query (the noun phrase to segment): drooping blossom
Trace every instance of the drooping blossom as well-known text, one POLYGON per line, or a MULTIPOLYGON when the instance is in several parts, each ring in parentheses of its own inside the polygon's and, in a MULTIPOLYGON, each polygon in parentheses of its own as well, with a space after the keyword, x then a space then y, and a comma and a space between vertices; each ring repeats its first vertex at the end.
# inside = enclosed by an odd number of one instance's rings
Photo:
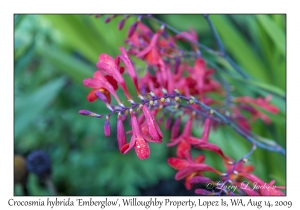
POLYGON ((118 59, 114 59, 110 56, 106 54, 102 54, 99 56, 99 60, 96 64, 97 68, 103 72, 104 73, 114 78, 114 80, 118 82, 123 90, 125 94, 128 99, 131 99, 131 97, 128 91, 125 81, 120 72, 119 62, 118 59))
POLYGON ((247 96, 241 97, 237 97, 233 100, 236 102, 241 103, 237 106, 239 106, 239 108, 248 112, 252 115, 252 117, 250 121, 253 122, 258 118, 262 119, 262 120, 268 124, 272 122, 271 121, 269 117, 261 111, 260 112, 259 108, 269 112, 273 114, 278 114, 280 110, 275 106, 271 104, 270 103, 272 97, 273 96, 269 95, 265 98, 259 97, 256 99, 247 96))
POLYGON ((140 93, 138 83, 137 76, 131 61, 125 49, 124 49, 121 45, 120 50, 122 54, 123 55, 119 55, 119 58, 122 60, 126 67, 128 73, 133 81, 134 84, 137 92, 139 97, 140 95, 140 93))
POLYGON ((191 149, 191 145, 183 138, 191 135, 193 119, 194 119, 194 115, 192 115, 187 122, 182 133, 176 138, 175 139, 171 139, 170 143, 167 144, 167 146, 173 146, 177 145, 177 157, 182 158, 186 157, 185 156, 185 153, 191 149))
POLYGON ((117 136, 119 148, 120 152, 122 148, 126 143, 126 136, 124 127, 123 122, 122 116, 119 112, 118 116, 117 125, 117 136))
POLYGON ((110 101, 109 93, 108 96, 106 91, 107 91, 114 96, 118 103, 121 104, 122 104, 119 98, 116 93, 114 88, 111 84, 104 76, 100 71, 95 71, 94 76, 95 77, 91 78, 84 79, 83 83, 86 87, 91 88, 93 89, 91 93, 88 96, 88 100, 90 101, 94 101, 96 96, 95 93, 97 90, 104 93, 107 98, 107 101, 111 102, 110 101))
POLYGON ((149 108, 145 105, 143 105, 142 108, 143 112, 147 122, 149 135, 152 137, 155 142, 161 142, 163 135, 154 117, 149 108))
POLYGON ((126 154, 133 146, 138 157, 142 160, 146 158, 150 155, 150 149, 148 143, 149 142, 161 143, 162 134, 156 123, 154 118, 151 113, 149 113, 147 108, 142 108, 144 109, 145 119, 150 122, 149 123, 147 127, 143 127, 150 129, 146 132, 143 128, 142 130, 142 125, 139 124, 137 118, 133 112, 132 110, 131 113, 131 122, 132 130, 131 132, 132 136, 130 142, 131 143, 125 143, 124 145, 124 131, 121 125, 121 121, 118 121, 118 129, 119 134, 118 135, 119 145, 121 152, 121 153, 126 154), (150 136, 147 135, 149 134, 150 136))
POLYGON ((185 157, 188 159, 178 158, 172 157, 168 159, 168 164, 172 167, 178 171, 175 176, 175 180, 180 180, 184 178, 186 178, 185 183, 185 185, 187 189, 191 189, 192 187, 192 183, 190 182, 193 177, 198 176, 203 177, 203 176, 202 172, 206 171, 210 171, 219 175, 222 173, 217 170, 211 167, 206 164, 204 164, 205 159, 205 155, 198 155, 193 161, 188 150, 187 152, 186 150, 185 157))

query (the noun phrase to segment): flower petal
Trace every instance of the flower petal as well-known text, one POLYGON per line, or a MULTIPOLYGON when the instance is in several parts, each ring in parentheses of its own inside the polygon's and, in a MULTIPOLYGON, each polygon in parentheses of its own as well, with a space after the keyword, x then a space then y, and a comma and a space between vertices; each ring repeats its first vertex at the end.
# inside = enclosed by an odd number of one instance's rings
POLYGON ((190 178, 190 183, 193 184, 202 183, 206 183, 211 181, 211 179, 206 177, 197 176, 193 177, 191 180, 190 178))
POLYGON ((134 147, 136 142, 136 138, 135 140, 134 136, 132 136, 130 141, 131 142, 126 144, 121 148, 120 152, 123 154, 125 154, 130 151, 130 149, 134 147))
POLYGON ((87 98, 87 99, 89 102, 93 102, 98 98, 95 94, 96 89, 92 90, 88 93, 87 98))
POLYGON ((224 158, 224 159, 228 159, 223 153, 221 149, 217 146, 206 141, 204 141, 200 139, 190 136, 186 137, 183 138, 189 143, 193 145, 197 148, 208 150, 218 154, 224 158))
POLYGON ((86 78, 88 79, 84 79, 83 82, 84 85, 89 88, 97 89, 101 88, 103 84, 99 79, 93 78, 86 78))
POLYGON ((118 117, 117 124, 117 136, 119 148, 120 152, 122 148, 126 143, 126 138, 125 131, 122 119, 121 118, 123 117, 118 117))
POLYGON ((96 65, 98 69, 102 70, 105 74, 112 76, 120 85, 124 91, 127 98, 131 100, 131 96, 130 96, 124 80, 121 74, 118 69, 114 59, 110 56, 106 54, 101 54, 99 57, 99 61, 96 65))
POLYGON ((183 141, 185 140, 181 141, 177 147, 177 157, 182 158, 186 157, 185 156, 185 154, 186 152, 191 150, 191 145, 185 141, 183 141))
POLYGON ((180 126, 181 120, 181 114, 175 121, 172 127, 171 134, 171 140, 173 140, 178 137, 179 133, 180 126))
POLYGON ((178 170, 182 169, 188 166, 190 163, 186 160, 179 158, 170 157, 172 158, 168 158, 168 164, 175 169, 178 170))
POLYGON ((220 174, 220 172, 213 168, 205 164, 190 164, 190 165, 178 171, 175 177, 176 180, 180 180, 184 178, 194 172, 203 171, 210 171, 215 173, 220 174))
POLYGON ((109 93, 113 95, 119 104, 121 104, 121 103, 113 87, 106 79, 99 70, 94 73, 94 77, 96 78, 88 78, 83 81, 83 84, 88 87, 91 88, 96 89, 105 88, 109 93))
POLYGON ((143 112, 147 122, 150 136, 155 140, 160 142, 163 136, 163 135, 158 125, 157 124, 155 119, 148 107, 145 105, 143 105, 142 108, 143 112))
POLYGON ((203 141, 207 141, 209 136, 210 128, 211 124, 211 120, 210 118, 206 118, 205 120, 203 132, 201 137, 203 141))
POLYGON ((139 90, 138 82, 137 80, 137 76, 131 61, 125 49, 124 49, 121 45, 120 50, 122 54, 122 55, 118 57, 122 60, 125 65, 128 72, 128 73, 133 81, 136 88, 136 90, 138 94, 139 95, 140 95, 139 90))
POLYGON ((150 153, 150 149, 148 143, 142 138, 137 138, 136 141, 134 148, 135 148, 135 151, 139 159, 143 160, 149 157, 150 153))

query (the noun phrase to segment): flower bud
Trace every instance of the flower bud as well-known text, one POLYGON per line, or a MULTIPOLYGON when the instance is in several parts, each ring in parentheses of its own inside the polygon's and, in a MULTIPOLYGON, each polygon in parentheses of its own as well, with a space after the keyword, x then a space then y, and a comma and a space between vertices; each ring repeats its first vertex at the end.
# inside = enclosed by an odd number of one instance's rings
POLYGON ((172 116, 169 116, 166 121, 165 125, 165 129, 168 130, 171 128, 172 118, 172 116))
POLYGON ((109 118, 107 115, 104 125, 104 133, 106 137, 109 137, 110 135, 110 127, 109 118))
POLYGON ((119 148, 120 152, 121 150, 121 149, 126 143, 126 136, 123 123, 122 118, 123 118, 121 114, 119 112, 117 123, 117 136, 119 148))
POLYGON ((131 25, 128 31, 128 38, 130 38, 132 36, 136 29, 138 25, 138 22, 135 22, 135 23, 131 25))

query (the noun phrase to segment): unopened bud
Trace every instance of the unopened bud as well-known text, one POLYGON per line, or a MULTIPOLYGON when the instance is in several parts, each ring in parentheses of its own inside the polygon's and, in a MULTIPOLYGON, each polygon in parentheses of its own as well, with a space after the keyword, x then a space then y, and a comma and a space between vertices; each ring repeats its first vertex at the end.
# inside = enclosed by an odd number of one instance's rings
POLYGON ((106 137, 109 137, 110 135, 110 127, 109 118, 107 115, 106 118, 104 125, 104 133, 106 137))
POLYGON ((128 33, 128 38, 130 38, 133 34, 135 31, 137 27, 137 24, 139 23, 135 22, 134 24, 130 26, 128 33))

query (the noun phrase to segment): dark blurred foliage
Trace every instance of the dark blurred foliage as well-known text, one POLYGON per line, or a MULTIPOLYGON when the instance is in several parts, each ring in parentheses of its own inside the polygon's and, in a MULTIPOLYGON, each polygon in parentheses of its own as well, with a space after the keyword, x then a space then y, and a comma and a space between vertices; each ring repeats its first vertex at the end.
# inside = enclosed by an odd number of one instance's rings
MULTIPOLYGON (((103 128, 104 120, 87 117, 78 114, 78 110, 87 109, 100 113, 109 112, 99 100, 91 104, 85 99, 89 90, 82 85, 82 80, 91 76, 100 53, 106 53, 116 57, 120 45, 125 46, 124 41, 129 27, 135 21, 135 17, 128 18, 122 31, 118 31, 118 23, 123 18, 117 17, 106 24, 103 17, 97 18, 87 15, 15 15, 14 52, 14 152, 25 157, 34 150, 44 150, 50 157, 52 168, 52 179, 59 195, 193 195, 193 191, 186 190, 183 181, 174 180, 175 171, 167 163, 167 158, 174 155, 174 149, 166 147, 170 131, 164 131, 164 143, 157 145, 151 144, 151 156, 146 160, 142 161, 138 159, 133 151, 125 155, 119 153, 116 137, 116 119, 111 119, 111 137, 105 138, 103 128)), ((266 96, 269 89, 280 95, 285 94, 286 85, 285 54, 285 15, 212 15, 211 18, 221 37, 228 52, 242 69, 255 79, 251 82, 223 75, 230 83, 236 95, 266 96)), ((272 179, 276 179, 276 185, 285 185, 286 159, 281 155, 258 149, 251 158, 257 175, 267 182, 272 179)), ((181 31, 193 28, 197 31, 200 42, 215 49, 217 45, 205 20, 201 15, 158 15, 156 16, 181 31)), ((285 100, 273 95, 272 103, 280 107, 281 113, 271 117, 273 124, 267 126, 261 122, 256 122, 253 126, 253 131, 260 135, 274 140, 285 148, 286 136, 285 100)), ((221 128, 210 135, 210 141, 219 145, 225 153, 236 159, 240 158, 250 150, 251 145, 229 129, 221 128)), ((50 195, 49 189, 31 172, 26 183, 30 195, 50 195)), ((213 58, 204 54, 210 62, 216 63, 229 71, 234 71, 223 58, 213 58)), ((220 159, 207 153, 207 163, 217 166, 220 159)), ((144 22, 154 29, 160 27, 154 21, 148 20, 144 22)), ((22 196, 23 192, 16 184, 14 194, 22 196)), ((200 135, 202 130, 195 127, 194 134, 200 135)), ((194 155, 199 154, 198 150, 193 150, 194 155)), ((133 91, 133 85, 128 88, 133 91)), ((128 131, 130 125, 125 125, 128 131)))

